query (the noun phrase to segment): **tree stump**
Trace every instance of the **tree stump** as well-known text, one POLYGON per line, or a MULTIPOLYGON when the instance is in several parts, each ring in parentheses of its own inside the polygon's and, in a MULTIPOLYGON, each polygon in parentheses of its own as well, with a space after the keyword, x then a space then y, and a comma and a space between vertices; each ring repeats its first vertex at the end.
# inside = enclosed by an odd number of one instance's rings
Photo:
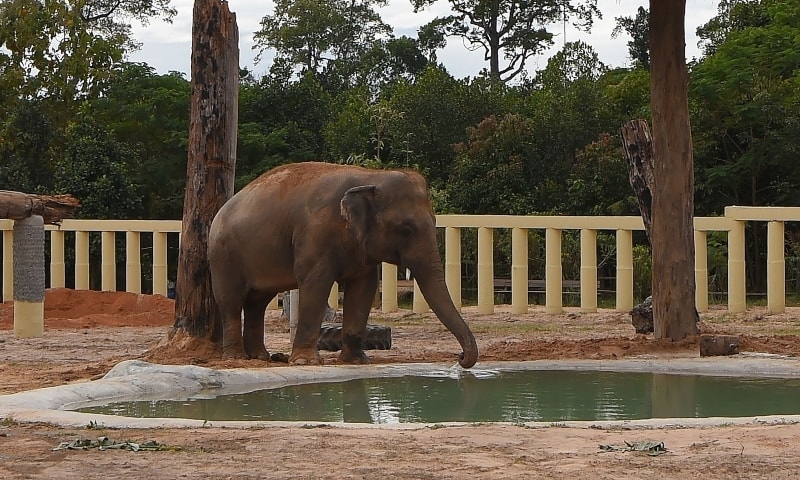
POLYGON ((637 305, 629 312, 631 316, 631 322, 634 327, 637 334, 646 334, 654 332, 653 313, 652 296, 648 296, 643 302, 637 305))
POLYGON ((740 339, 738 336, 730 335, 717 335, 705 334, 700 336, 699 347, 701 357, 710 356, 724 356, 738 354, 739 350, 740 339))
POLYGON ((623 147, 628 164, 629 181, 634 191, 645 228, 648 240, 652 244, 651 236, 652 222, 652 194, 654 186, 653 167, 653 142, 649 127, 645 120, 637 119, 625 123, 621 129, 623 147))

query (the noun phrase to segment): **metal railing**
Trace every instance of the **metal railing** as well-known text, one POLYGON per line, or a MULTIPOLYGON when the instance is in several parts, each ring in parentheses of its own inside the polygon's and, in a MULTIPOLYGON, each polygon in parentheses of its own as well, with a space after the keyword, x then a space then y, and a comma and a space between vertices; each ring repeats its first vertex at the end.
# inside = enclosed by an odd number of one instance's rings
MULTIPOLYGON (((445 272, 446 282, 455 303, 460 309, 462 302, 462 271, 461 238, 464 229, 477 229, 477 304, 479 313, 492 314, 495 306, 493 246, 494 231, 501 229, 511 230, 511 309, 513 313, 526 313, 529 307, 528 283, 529 279, 528 232, 545 231, 545 306, 547 313, 562 313, 562 231, 580 231, 580 310, 586 312, 597 311, 598 305, 597 233, 601 231, 615 232, 616 241, 615 310, 628 312, 633 306, 633 249, 632 232, 644 229, 641 218, 633 216, 513 216, 491 215, 438 215, 437 227, 444 229, 445 272)), ((48 226, 50 249, 49 288, 64 287, 66 278, 65 233, 74 231, 74 289, 88 289, 90 284, 90 232, 100 236, 100 285, 102 290, 117 291, 117 263, 116 252, 117 234, 125 233, 125 291, 137 293, 142 291, 142 258, 141 235, 152 237, 152 283, 148 291, 166 296, 168 285, 167 245, 169 235, 179 235, 182 222, 165 220, 66 220, 59 226, 48 226)), ((743 312, 746 308, 745 270, 745 229, 747 222, 767 222, 767 308, 771 314, 785 311, 785 287, 784 224, 788 221, 800 221, 800 207, 748 207, 726 206, 724 217, 696 217, 694 221, 696 304, 700 312, 708 310, 709 286, 707 255, 708 232, 725 232, 727 236, 728 267, 727 304, 729 312, 743 312)), ((13 281, 12 220, 0 220, 0 228, 3 232, 3 301, 11 300, 13 281)), ((386 312, 398 310, 397 266, 383 263, 381 274, 381 309, 386 312)), ((412 309, 420 313, 428 308, 415 283, 412 309)), ((334 286, 330 299, 332 304, 338 303, 338 287, 334 286)))

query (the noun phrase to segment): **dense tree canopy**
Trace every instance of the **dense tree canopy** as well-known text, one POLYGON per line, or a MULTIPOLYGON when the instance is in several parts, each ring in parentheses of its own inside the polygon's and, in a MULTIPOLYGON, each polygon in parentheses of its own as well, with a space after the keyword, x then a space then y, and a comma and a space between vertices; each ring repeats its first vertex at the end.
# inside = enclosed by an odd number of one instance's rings
MULTIPOLYGON (((580 29, 590 29, 594 18, 601 15, 596 5, 596 0, 569 1, 564 0, 448 0, 454 14, 436 18, 426 27, 430 31, 437 31, 446 36, 462 37, 472 48, 484 50, 484 59, 489 63, 488 74, 494 79, 506 81, 514 78, 524 71, 527 59, 553 45, 553 33, 547 29, 561 22, 571 21, 574 26, 580 29)), ((411 0, 416 11, 431 5, 438 0, 411 0)))

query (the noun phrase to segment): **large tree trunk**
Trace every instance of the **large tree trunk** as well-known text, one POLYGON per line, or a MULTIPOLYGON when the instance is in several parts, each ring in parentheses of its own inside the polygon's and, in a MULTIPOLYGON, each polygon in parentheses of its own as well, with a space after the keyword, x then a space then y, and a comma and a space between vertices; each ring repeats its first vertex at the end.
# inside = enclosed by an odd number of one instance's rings
POLYGON ((651 104, 653 119, 654 162, 654 183, 652 215, 654 337, 678 340, 698 333, 695 300, 693 221, 693 196, 694 192, 693 157, 687 95, 688 74, 685 62, 685 35, 684 28, 685 0, 650 0, 651 104))
POLYGON ((207 250, 209 228, 215 214, 233 193, 238 113, 238 70, 239 66, 238 35, 235 15, 229 11, 227 2, 216 0, 195 0, 193 14, 193 37, 191 67, 192 72, 188 162, 181 242, 178 263, 174 330, 183 330, 191 336, 216 342, 221 340, 222 326, 212 292, 207 250))

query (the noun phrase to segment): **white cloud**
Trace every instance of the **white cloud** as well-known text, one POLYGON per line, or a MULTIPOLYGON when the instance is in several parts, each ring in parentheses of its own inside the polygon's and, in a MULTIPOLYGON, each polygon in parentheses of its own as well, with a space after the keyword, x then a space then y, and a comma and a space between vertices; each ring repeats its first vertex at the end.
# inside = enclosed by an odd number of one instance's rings
MULTIPOLYGON (((188 77, 190 70, 192 13, 193 0, 173 0, 173 5, 179 12, 172 25, 156 20, 146 27, 134 26, 134 36, 142 45, 142 49, 129 57, 131 61, 146 62, 160 73, 171 71, 183 72, 188 77)), ((637 9, 640 5, 648 7, 648 2, 624 0, 599 0, 598 6, 604 18, 595 21, 592 32, 588 34, 567 28, 565 38, 561 25, 554 28, 557 33, 555 46, 540 56, 530 59, 528 66, 530 73, 545 67, 548 58, 558 51, 565 41, 583 40, 595 49, 603 62, 611 66, 624 66, 628 64, 627 37, 622 35, 615 39, 610 38, 615 24, 615 16, 635 16, 637 9)), ((267 72, 271 62, 267 52, 260 63, 255 66, 254 61, 257 52, 252 49, 254 32, 258 30, 261 19, 273 11, 274 5, 272 1, 238 0, 229 0, 229 8, 236 14, 240 40, 240 65, 251 69, 259 77, 267 72)), ((409 0, 390 0, 390 4, 379 12, 385 22, 393 26, 397 35, 415 36, 418 28, 438 15, 446 15, 449 11, 446 0, 440 0, 429 9, 415 14, 409 0)), ((460 39, 453 38, 443 51, 438 52, 438 58, 456 78, 473 76, 486 67, 482 51, 469 52, 460 39)), ((695 29, 716 15, 719 0, 687 0, 686 17, 686 54, 689 59, 699 56, 695 29)))

